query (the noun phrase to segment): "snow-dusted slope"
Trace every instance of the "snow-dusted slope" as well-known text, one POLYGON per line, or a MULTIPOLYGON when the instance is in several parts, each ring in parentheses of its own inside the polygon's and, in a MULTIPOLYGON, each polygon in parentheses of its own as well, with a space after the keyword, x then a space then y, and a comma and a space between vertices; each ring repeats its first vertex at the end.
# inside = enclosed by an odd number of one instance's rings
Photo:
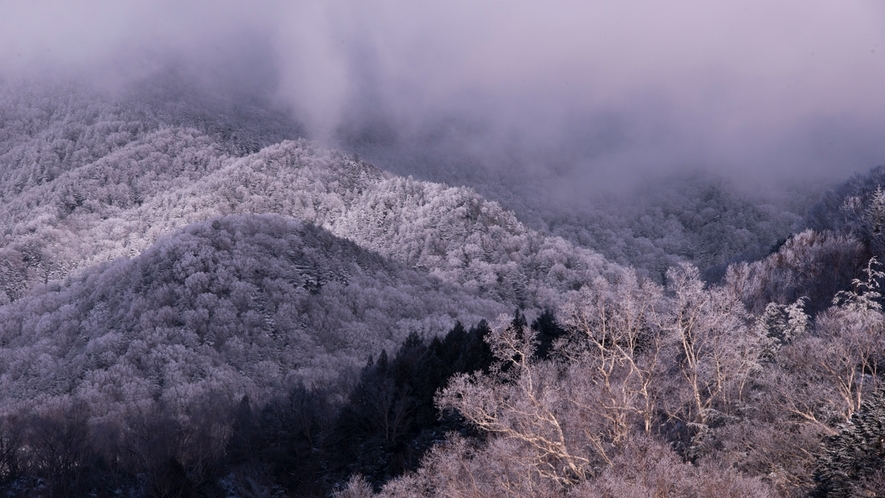
POLYGON ((170 210, 182 218, 203 217, 217 209, 241 212, 275 212, 303 219, 328 228, 334 233, 403 263, 422 269, 487 296, 526 306, 552 306, 560 302, 564 295, 603 273, 618 272, 619 268, 593 252, 575 247, 559 238, 548 237, 526 228, 512 214, 493 202, 486 201, 472 190, 392 176, 355 159, 336 152, 316 149, 308 142, 284 142, 237 161, 188 188, 163 194, 141 209, 170 210))
POLYGON ((120 257, 138 254, 165 233, 219 214, 274 213, 309 221, 402 263, 419 268, 478 293, 520 306, 555 306, 566 294, 601 274, 620 271, 595 253, 528 229, 509 212, 477 195, 473 190, 395 177, 343 153, 321 149, 305 141, 285 141, 243 158, 229 157, 212 139, 195 130, 168 127, 153 131, 93 162, 75 168, 19 192, 0 208, 3 225, 0 235, 0 269, 7 301, 24 296, 35 284, 60 279, 71 272, 120 257))
POLYGON ((368 356, 395 349, 410 332, 433 337, 453 327, 456 317, 469 323, 506 311, 501 304, 478 298, 420 272, 403 267, 314 226, 275 215, 221 217, 192 225, 163 239, 135 259, 124 258, 86 271, 61 286, 50 286, 0 309, 0 412, 30 409, 68 398, 85 400, 96 413, 128 410, 158 401, 169 407, 182 407, 211 395, 234 401, 246 393, 256 400, 291 387, 295 382, 328 383, 343 372, 362 365, 368 356))
MULTIPOLYGON (((301 140, 276 143, 244 157, 207 132, 148 119, 139 124, 137 113, 104 101, 86 102, 74 96, 49 99, 38 117, 5 122, 0 149, 0 382, 7 409, 68 399, 86 399, 89 405, 115 410, 152 402, 184 403, 212 393, 231 398, 247 393, 257 397, 297 381, 327 381, 384 349, 393 349, 410 331, 435 336, 459 320, 471 324, 517 307, 552 307, 595 278, 623 271, 595 253, 526 228, 515 216, 472 190, 394 176, 354 157, 301 140)), ((30 116, 29 96, 9 115, 30 116)))

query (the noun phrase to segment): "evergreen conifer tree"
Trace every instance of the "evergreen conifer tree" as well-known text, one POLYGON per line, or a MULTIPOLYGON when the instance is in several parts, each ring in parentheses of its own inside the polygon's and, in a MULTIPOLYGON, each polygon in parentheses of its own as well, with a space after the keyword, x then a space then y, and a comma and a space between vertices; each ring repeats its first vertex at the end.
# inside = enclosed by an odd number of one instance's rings
MULTIPOLYGON (((882 471, 885 466, 885 391, 880 390, 864 402, 860 410, 854 413, 849 422, 843 425, 838 433, 825 439, 823 454, 819 458, 816 479, 818 483, 815 496, 840 497, 856 496, 862 481, 882 471)), ((885 489, 879 489, 876 496, 885 491, 885 489)))

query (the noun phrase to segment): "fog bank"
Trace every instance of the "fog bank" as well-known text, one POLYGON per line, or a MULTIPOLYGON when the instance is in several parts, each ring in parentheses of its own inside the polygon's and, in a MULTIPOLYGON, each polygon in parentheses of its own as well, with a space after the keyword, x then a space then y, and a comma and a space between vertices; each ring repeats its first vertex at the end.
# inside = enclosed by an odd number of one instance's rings
POLYGON ((843 177, 885 162, 885 18, 885 4, 873 0, 840 2, 786 0, 775 4, 758 0, 727 4, 700 1, 552 2, 430 1, 383 0, 369 4, 352 0, 285 2, 273 0, 249 3, 222 1, 127 3, 93 0, 73 3, 59 1, 6 5, 0 23, 0 73, 35 78, 76 74, 113 91, 165 69, 173 60, 209 87, 227 86, 269 93, 280 106, 288 107, 314 138, 383 158, 399 170, 434 175, 430 168, 447 168, 465 174, 478 169, 494 175, 522 174, 550 179, 568 194, 632 183, 635 179, 694 168, 758 182, 797 177, 843 177))

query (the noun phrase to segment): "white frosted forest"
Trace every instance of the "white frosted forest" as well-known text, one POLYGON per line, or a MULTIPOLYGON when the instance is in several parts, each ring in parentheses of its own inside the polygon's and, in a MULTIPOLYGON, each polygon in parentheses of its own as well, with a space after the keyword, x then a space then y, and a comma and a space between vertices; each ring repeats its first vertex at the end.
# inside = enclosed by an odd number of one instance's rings
POLYGON ((885 489, 883 468, 885 327, 880 289, 885 251, 885 168, 875 168, 835 186, 816 186, 779 205, 748 194, 713 176, 674 176, 623 199, 569 210, 452 173, 446 184, 388 172, 354 154, 299 137, 299 126, 267 108, 176 107, 144 89, 112 97, 75 85, 34 85, 0 81, 0 487, 10 496, 486 496, 504 491, 510 496, 865 496, 885 489))

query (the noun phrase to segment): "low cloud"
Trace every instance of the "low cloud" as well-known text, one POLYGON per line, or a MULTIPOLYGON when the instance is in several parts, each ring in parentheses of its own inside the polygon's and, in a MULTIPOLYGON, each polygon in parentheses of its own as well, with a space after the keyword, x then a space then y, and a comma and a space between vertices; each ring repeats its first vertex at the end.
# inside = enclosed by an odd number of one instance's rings
POLYGON ((885 26, 885 4, 875 1, 839 2, 787 0, 775 3, 756 0, 727 4, 697 0, 600 2, 562 1, 549 2, 429 1, 382 0, 369 3, 350 0, 287 2, 280 1, 116 2, 94 0, 76 3, 53 1, 7 5, 0 23, 0 71, 6 74, 80 73, 112 87, 143 77, 177 58, 208 81, 230 78, 241 84, 260 77, 280 102, 290 107, 315 138, 380 154, 392 161, 429 160, 430 152, 441 156, 432 167, 445 167, 446 158, 506 174, 511 167, 535 175, 565 177, 575 190, 618 183, 680 168, 708 169, 736 177, 772 179, 806 176, 841 177, 885 162, 885 26))

